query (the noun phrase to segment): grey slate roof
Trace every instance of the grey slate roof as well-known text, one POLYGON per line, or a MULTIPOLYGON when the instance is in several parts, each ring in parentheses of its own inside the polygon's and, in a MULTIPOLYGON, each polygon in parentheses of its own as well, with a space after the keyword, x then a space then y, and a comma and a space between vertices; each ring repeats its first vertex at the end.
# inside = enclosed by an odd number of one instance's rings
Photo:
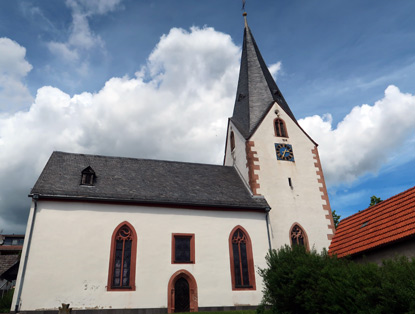
POLYGON ((244 36, 240 70, 236 97, 233 115, 231 119, 243 136, 247 139, 252 135, 258 125, 269 110, 273 103, 277 102, 286 113, 296 122, 295 118, 278 87, 268 69, 261 55, 254 38, 247 24, 244 30, 244 36))
POLYGON ((236 171, 233 167, 202 164, 153 160, 78 154, 59 152, 53 152, 38 180, 32 190, 31 194, 38 194, 40 198, 57 198, 83 200, 132 202, 193 206, 264 210, 269 206, 263 197, 252 197, 236 171), (89 166, 95 171, 96 179, 94 186, 81 185, 81 172, 89 166))

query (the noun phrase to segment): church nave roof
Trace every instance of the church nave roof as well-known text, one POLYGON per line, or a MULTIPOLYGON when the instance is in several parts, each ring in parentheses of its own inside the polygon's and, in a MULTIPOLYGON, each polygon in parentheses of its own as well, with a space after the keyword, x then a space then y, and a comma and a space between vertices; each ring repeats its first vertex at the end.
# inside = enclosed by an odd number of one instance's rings
POLYGON ((256 210, 263 210, 269 207, 264 197, 253 197, 250 193, 233 167, 204 164, 129 158, 92 155, 57 152, 53 152, 42 173, 32 190, 31 195, 38 194, 40 198, 51 198, 81 200, 162 204, 205 207, 217 207, 241 210, 245 209, 256 210), (83 171, 89 167, 92 168, 95 176, 92 184, 84 184, 83 171))

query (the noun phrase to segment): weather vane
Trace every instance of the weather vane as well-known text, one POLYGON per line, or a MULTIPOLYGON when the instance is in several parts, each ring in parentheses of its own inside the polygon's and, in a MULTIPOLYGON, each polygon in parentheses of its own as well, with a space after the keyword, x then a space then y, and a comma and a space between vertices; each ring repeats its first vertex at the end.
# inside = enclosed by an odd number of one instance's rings
POLYGON ((247 14, 245 10, 245 8, 246 0, 242 0, 242 10, 244 11, 243 14, 245 26, 247 28, 248 26, 247 21, 247 17, 246 19, 247 14))

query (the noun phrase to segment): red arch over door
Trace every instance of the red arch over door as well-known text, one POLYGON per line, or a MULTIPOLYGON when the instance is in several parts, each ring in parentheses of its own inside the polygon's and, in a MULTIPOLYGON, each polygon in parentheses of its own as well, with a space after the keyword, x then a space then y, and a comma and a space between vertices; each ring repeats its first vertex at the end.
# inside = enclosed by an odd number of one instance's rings
POLYGON ((174 289, 176 281, 181 278, 185 278, 189 283, 190 303, 190 312, 198 312, 198 299, 197 286, 196 281, 192 274, 186 270, 182 269, 174 273, 171 277, 168 284, 168 313, 174 313, 175 307, 174 301, 175 299, 175 293, 174 289))

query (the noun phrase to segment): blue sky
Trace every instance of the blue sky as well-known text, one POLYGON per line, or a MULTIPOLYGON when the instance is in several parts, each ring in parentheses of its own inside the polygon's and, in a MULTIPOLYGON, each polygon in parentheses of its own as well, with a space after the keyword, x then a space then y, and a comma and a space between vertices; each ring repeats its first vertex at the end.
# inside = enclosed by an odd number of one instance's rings
MULTIPOLYGON (((30 203, 27 194, 53 150, 199 162, 222 163, 227 118, 231 115, 235 95, 243 31, 242 0, 187 1, 79 0, 58 1, 54 0, 28 1, 0 1, 0 230, 7 232, 23 232, 30 203)), ((344 218, 357 211, 366 208, 372 195, 386 199, 415 185, 415 22, 415 1, 300 1, 248 1, 246 5, 249 24, 264 59, 271 68, 282 93, 302 126, 320 144, 319 149, 328 186, 332 208, 344 218)))

